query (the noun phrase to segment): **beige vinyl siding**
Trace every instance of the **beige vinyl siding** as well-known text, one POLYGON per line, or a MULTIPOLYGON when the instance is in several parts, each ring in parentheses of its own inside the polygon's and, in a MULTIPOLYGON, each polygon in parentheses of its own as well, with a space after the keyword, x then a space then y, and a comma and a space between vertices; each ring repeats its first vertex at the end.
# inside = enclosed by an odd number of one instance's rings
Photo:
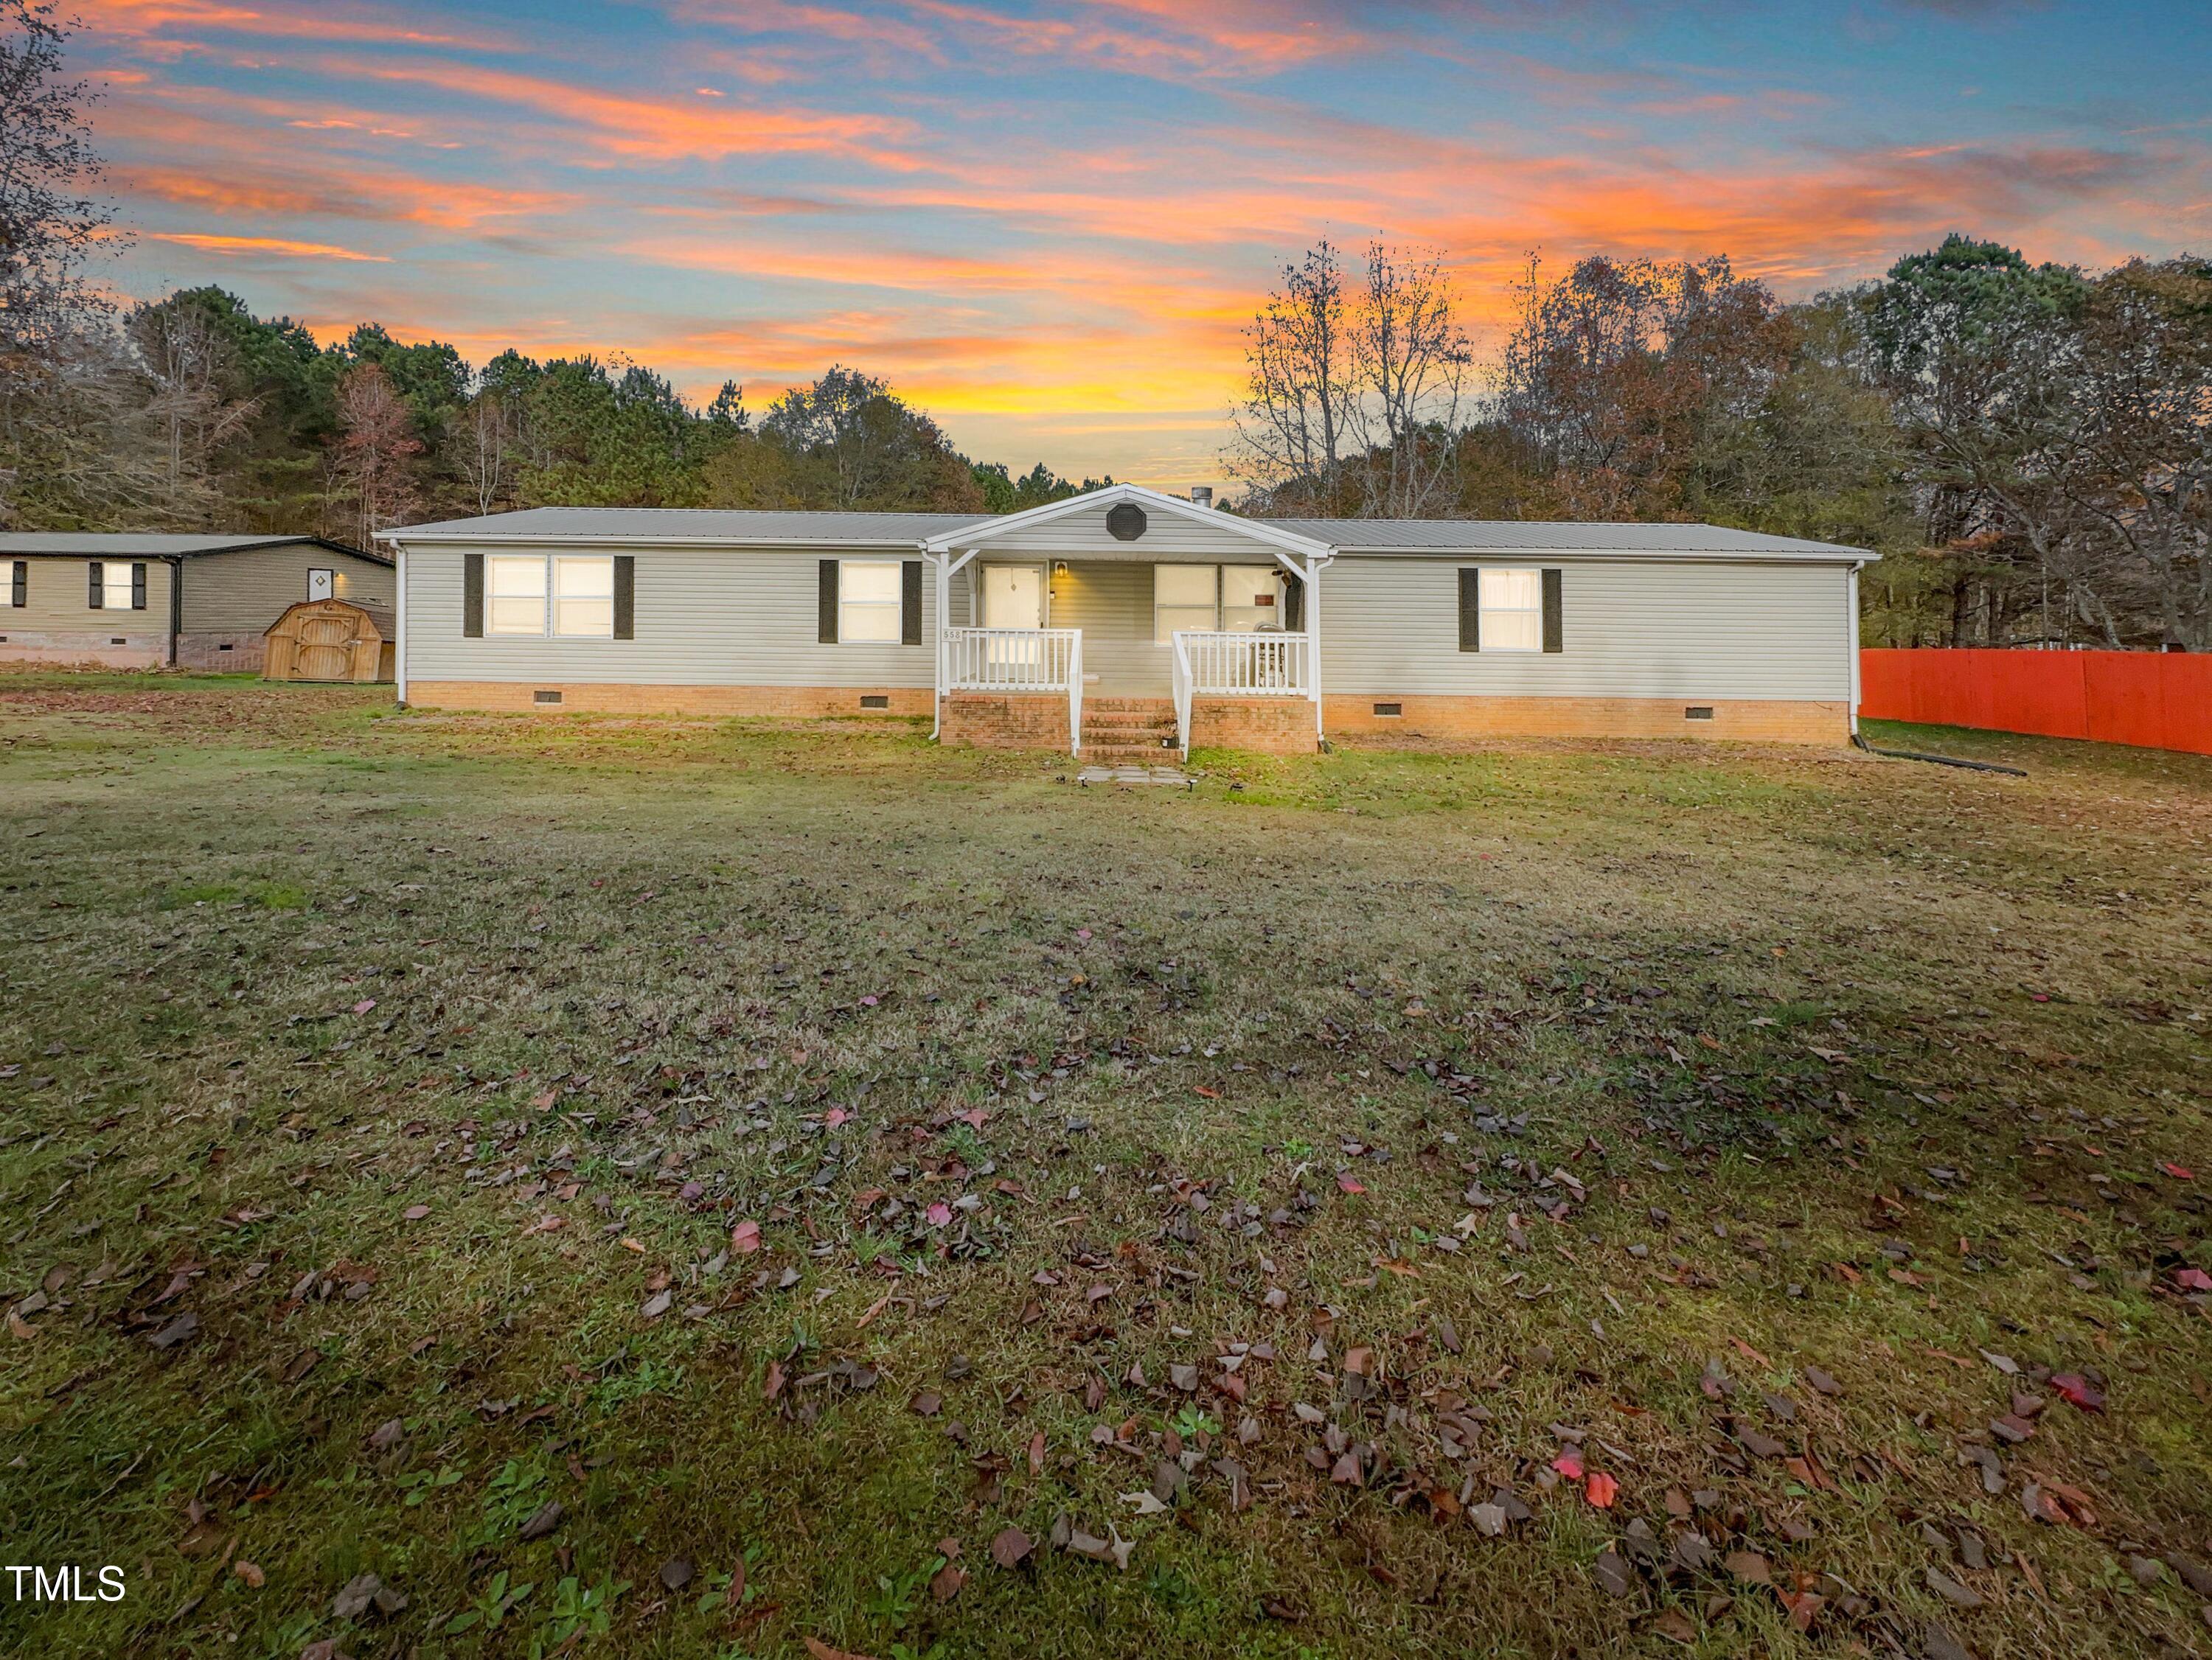
POLYGON ((1053 627, 1083 630, 1083 661, 1086 676, 1098 676, 1093 686, 1101 694, 1167 694, 1170 682, 1168 651, 1152 645, 1152 566, 1128 561, 1070 561, 1066 573, 1052 576, 1050 619, 1053 627))
POLYGON ((1003 540, 981 542, 983 559, 1012 560, 1025 557, 1074 559, 1085 557, 1169 562, 1266 563, 1273 560, 1271 544, 1255 539, 1231 516, 1223 515, 1219 523, 1189 518, 1154 507, 1146 507, 1148 526, 1145 535, 1133 542, 1118 542, 1106 528, 1107 507, 1096 506, 1010 534, 1003 540))
MULTIPOLYGON (((450 545, 417 544, 406 551, 406 676, 419 682, 526 681, 577 684, 800 687, 930 688, 933 682, 934 583, 926 566, 922 590, 924 645, 823 645, 817 639, 817 562, 834 551, 563 544, 555 547, 502 544, 481 549, 485 554, 622 554, 635 556, 635 639, 463 637, 464 548, 450 545)), ((920 554, 850 550, 841 556, 869 560, 920 560, 920 554)))
POLYGON ((0 603, 0 631, 34 630, 106 635, 154 633, 166 639, 169 626, 169 566, 161 560, 97 561, 123 565, 143 561, 147 568, 147 604, 143 609, 94 609, 88 604, 88 566, 94 560, 82 557, 0 555, 0 575, 9 579, 0 585, 0 602, 11 597, 13 561, 21 557, 27 566, 27 605, 20 609, 0 603))
POLYGON ((334 597, 387 609, 393 601, 394 575, 391 568, 327 548, 298 544, 198 556, 186 560, 182 591, 182 629, 192 633, 228 631, 258 638, 289 605, 307 600, 309 569, 331 569, 334 574, 334 597))
POLYGON ((1851 650, 1846 569, 1841 566, 1575 559, 1555 554, 1477 559, 1342 557, 1320 578, 1322 683, 1328 694, 1522 696, 1841 700, 1848 699, 1851 650), (1562 570, 1562 653, 1461 652, 1458 648, 1458 570, 1483 565, 1562 570))

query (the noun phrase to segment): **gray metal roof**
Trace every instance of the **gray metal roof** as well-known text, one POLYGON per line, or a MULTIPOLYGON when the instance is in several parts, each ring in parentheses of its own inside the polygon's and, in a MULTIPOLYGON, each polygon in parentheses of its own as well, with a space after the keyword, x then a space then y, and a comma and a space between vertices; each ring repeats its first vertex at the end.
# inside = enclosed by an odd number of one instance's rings
MULTIPOLYGON (((998 522, 990 517, 948 513, 574 507, 541 507, 387 530, 380 537, 406 541, 626 542, 775 547, 851 546, 906 548, 964 529, 981 529, 998 522)), ((1363 554, 1607 554, 1819 561, 1872 560, 1866 549, 1703 524, 1626 523, 1322 518, 1244 519, 1224 514, 1227 524, 1267 524, 1355 556, 1363 554)))
POLYGON ((952 513, 546 506, 405 527, 380 533, 383 538, 406 540, 544 540, 707 542, 776 546, 822 544, 915 547, 932 535, 977 522, 986 515, 952 513))
POLYGON ((384 553, 356 548, 318 536, 297 535, 210 535, 163 533, 0 532, 0 553, 89 557, 145 558, 183 557, 297 544, 314 545, 389 565, 391 557, 384 553))
POLYGON ((1700 524, 1525 521, 1315 518, 1284 518, 1267 521, 1350 554, 1389 551, 1456 553, 1510 552, 1704 554, 1746 557, 1865 558, 1865 549, 1700 524))

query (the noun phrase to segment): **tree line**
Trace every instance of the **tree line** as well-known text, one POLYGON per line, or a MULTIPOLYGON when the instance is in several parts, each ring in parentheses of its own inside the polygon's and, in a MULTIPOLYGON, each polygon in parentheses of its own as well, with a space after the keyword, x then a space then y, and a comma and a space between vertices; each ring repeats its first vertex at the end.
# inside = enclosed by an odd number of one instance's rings
POLYGON ((1502 345, 1486 360, 1474 349, 1444 260, 1372 244, 1353 258, 1324 242, 1286 268, 1246 335, 1247 380, 1231 457, 1250 511, 1281 514, 1702 521, 1870 548, 1884 554, 1863 585, 1868 644, 2212 648, 2212 262, 2196 256, 2129 260, 2100 272, 2031 261, 2002 244, 1954 234, 1933 250, 1900 257, 1882 278, 1789 304, 1720 257, 1668 262, 1590 257, 1555 275, 1533 257, 1516 291, 1502 345))
MULTIPOLYGON (((2092 271, 2030 260, 2003 245, 1954 234, 1873 281, 1790 304, 1722 257, 1667 262, 1591 256, 1556 274, 1531 257, 1498 349, 1477 354, 1446 259, 1371 244, 1355 257, 1323 241, 1289 266, 1252 321, 1227 463, 1249 514, 1706 521, 1871 548, 1885 555, 1862 585, 1869 644, 2212 646, 2212 262, 2191 255, 2092 271)), ((751 415, 733 381, 699 407, 646 367, 586 354, 540 361, 511 350, 477 367, 440 342, 403 343, 371 322, 326 346, 292 318, 257 317, 237 295, 205 287, 120 307, 88 275, 112 239, 88 117, 92 91, 63 72, 67 30, 49 0, 0 0, 0 527, 315 531, 359 542, 392 524, 548 504, 1017 512, 1103 482, 969 461, 933 420, 874 376, 840 365, 751 415)))

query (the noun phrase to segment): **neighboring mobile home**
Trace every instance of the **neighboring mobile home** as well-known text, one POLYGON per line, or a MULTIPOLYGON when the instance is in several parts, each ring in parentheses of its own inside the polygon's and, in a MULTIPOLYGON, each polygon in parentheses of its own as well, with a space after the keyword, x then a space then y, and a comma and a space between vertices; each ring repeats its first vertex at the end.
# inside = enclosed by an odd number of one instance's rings
POLYGON ((1063 748, 1100 760, 1197 744, 1311 751, 1322 739, 1393 732, 1468 742, 1494 736, 1679 736, 1843 744, 1856 709, 1857 572, 1875 555, 1850 548, 1700 525, 1247 518, 1135 486, 1115 485, 1012 516, 549 507, 382 532, 399 557, 398 681, 404 702, 461 708, 930 717, 945 741, 1063 748))
POLYGON ((313 536, 40 532, 0 534, 0 659, 131 667, 176 666, 225 671, 259 672, 264 664, 264 633, 293 603, 334 597, 388 609, 395 595, 392 559, 313 536))

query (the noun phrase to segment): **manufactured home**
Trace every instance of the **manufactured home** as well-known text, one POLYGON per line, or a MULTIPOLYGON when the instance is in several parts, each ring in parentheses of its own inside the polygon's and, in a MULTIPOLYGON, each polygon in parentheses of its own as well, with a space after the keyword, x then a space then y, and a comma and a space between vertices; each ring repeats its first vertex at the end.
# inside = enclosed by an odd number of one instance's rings
POLYGON ((295 602, 335 598, 388 609, 393 600, 394 564, 388 554, 365 552, 316 536, 22 532, 0 534, 0 660, 136 668, 171 667, 258 673, 264 664, 264 632, 295 602))
POLYGON ((927 718, 944 742, 1060 748, 1092 760, 1122 760, 1202 745, 1309 752, 1330 739, 1401 734, 1470 744, 1492 736, 1691 737, 1838 745, 1848 741, 1856 702, 1857 573, 1876 555, 1854 548, 1694 524, 1250 518, 1139 487, 1116 484, 1014 515, 541 508, 382 532, 398 563, 397 673, 403 702, 461 709, 927 718))

